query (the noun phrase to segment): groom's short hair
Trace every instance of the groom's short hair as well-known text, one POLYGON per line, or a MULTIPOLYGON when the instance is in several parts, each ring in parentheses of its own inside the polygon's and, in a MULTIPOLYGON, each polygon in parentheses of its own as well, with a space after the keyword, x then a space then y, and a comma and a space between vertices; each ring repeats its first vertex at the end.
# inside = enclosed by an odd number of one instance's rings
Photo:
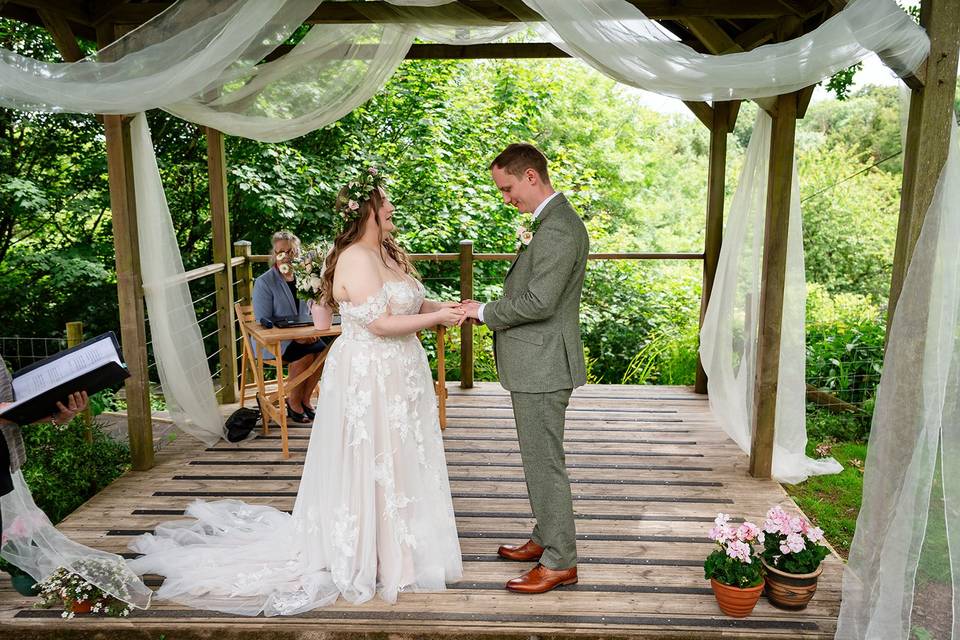
POLYGON ((518 177, 522 176, 527 169, 531 168, 536 171, 544 183, 550 184, 547 166, 547 157, 535 146, 528 143, 514 143, 507 146, 492 162, 489 168, 497 167, 505 171, 509 174, 518 177))

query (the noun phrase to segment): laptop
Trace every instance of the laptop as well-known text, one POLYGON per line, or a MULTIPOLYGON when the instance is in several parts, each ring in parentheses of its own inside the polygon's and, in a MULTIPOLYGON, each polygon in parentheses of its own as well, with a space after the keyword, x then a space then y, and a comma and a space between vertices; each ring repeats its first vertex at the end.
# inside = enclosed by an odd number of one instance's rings
POLYGON ((292 315, 288 316, 277 316, 272 318, 273 326, 279 328, 287 328, 307 326, 313 325, 312 317, 308 315, 292 315))
MULTIPOLYGON (((287 328, 307 326, 313 325, 312 317, 308 315, 294 315, 290 316, 277 316, 272 319, 273 325, 278 328, 287 328)), ((334 314, 332 320, 332 327, 341 324, 341 318, 339 314, 334 314)))

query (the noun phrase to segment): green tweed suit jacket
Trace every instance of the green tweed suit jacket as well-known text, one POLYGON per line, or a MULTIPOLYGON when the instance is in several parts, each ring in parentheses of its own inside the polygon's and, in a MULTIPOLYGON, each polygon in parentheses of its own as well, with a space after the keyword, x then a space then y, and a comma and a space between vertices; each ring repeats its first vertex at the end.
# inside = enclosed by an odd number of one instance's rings
POLYGON ((501 385, 510 392, 541 393, 574 388, 586 384, 586 371, 579 322, 579 309, 589 247, 588 234, 582 221, 565 196, 561 192, 544 207, 538 219, 539 225, 530 244, 519 253, 507 274, 502 298, 486 304, 483 310, 484 321, 494 332, 494 351, 501 385))

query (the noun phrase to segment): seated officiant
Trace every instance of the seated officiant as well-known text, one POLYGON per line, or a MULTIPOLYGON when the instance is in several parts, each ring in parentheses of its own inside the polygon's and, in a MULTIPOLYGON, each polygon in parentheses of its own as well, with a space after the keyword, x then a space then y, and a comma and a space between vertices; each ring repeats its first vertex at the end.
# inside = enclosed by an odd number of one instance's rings
MULTIPOLYGON (((299 316, 308 314, 308 301, 298 299, 295 277, 290 264, 300 253, 300 239, 292 232, 283 230, 274 234, 271 239, 273 264, 270 269, 255 280, 253 292, 253 308, 255 320, 262 324, 264 319, 272 319, 283 316, 299 316)), ((281 346, 283 362, 288 364, 289 376, 293 378, 308 369, 327 347, 322 339, 314 337, 282 342, 281 346)), ((322 372, 318 369, 301 383, 287 389, 287 420, 301 424, 312 423, 315 416, 315 408, 310 404, 311 396, 319 381, 322 372)), ((261 357, 273 358, 268 351, 262 350, 261 357)))

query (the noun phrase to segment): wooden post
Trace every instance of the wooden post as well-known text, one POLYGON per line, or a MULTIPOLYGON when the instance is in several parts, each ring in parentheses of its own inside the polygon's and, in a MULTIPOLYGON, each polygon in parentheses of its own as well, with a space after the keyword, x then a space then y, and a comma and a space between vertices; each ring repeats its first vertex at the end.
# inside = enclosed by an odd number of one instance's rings
MULTIPOLYGON (((699 325, 701 329, 709 301, 716 272, 722 242, 724 197, 725 193, 725 165, 727 149, 727 135, 733 126, 730 122, 731 106, 729 102, 715 102, 711 114, 712 119, 711 126, 706 219, 705 242, 703 265, 703 277, 699 325)), ((698 353, 695 386, 695 393, 707 394, 707 377, 698 353)))
MULTIPOLYGON (((133 470, 149 470, 154 465, 152 423, 144 311, 144 299, 139 250, 139 240, 132 161, 130 126, 130 116, 104 115, 104 122, 111 210, 114 239, 122 351, 130 376, 125 382, 129 441, 133 470)), ((102 49, 114 41, 118 31, 116 25, 102 22, 97 28, 98 47, 102 49)))
POLYGON ((252 305, 253 273, 253 267, 250 258, 252 251, 251 242, 244 240, 240 240, 233 243, 235 256, 246 258, 243 263, 237 266, 236 278, 237 286, 237 302, 245 306, 252 305))
POLYGON ((131 151, 130 124, 128 116, 106 115, 104 119, 116 268, 122 349, 130 376, 125 383, 129 439, 133 468, 137 470, 147 470, 153 467, 153 442, 144 315, 144 305, 131 151))
POLYGON ((235 322, 233 316, 233 270, 231 266, 231 252, 229 214, 227 200, 226 161, 223 135, 220 131, 207 127, 206 132, 208 156, 208 176, 210 199, 210 211, 212 231, 213 262, 225 264, 224 270, 215 274, 216 300, 221 389, 219 397, 220 404, 230 404, 236 402, 237 395, 236 348, 235 322))
MULTIPOLYGON (((83 342, 83 322, 67 322, 66 326, 67 348, 77 346, 83 342)), ((82 412, 85 434, 85 439, 88 443, 92 443, 92 431, 91 427, 92 421, 92 412, 89 406, 82 412)))
MULTIPOLYGON (((461 379, 460 386, 464 389, 469 389, 473 387, 474 368, 473 345, 473 323, 464 323, 461 327, 461 379)), ((474 294, 473 287, 473 241, 463 239, 460 243, 460 294, 462 300, 472 299, 474 294)))
POLYGON ((947 158, 954 107, 960 43, 960 0, 922 0, 920 22, 930 36, 931 46, 927 62, 917 72, 918 80, 923 84, 912 89, 907 132, 904 148, 904 158, 900 210, 888 309, 887 337, 906 273, 940 174, 947 158))
POLYGON ((753 477, 769 478, 771 474, 780 355, 781 330, 786 270, 787 243, 791 198, 798 92, 778 96, 776 114, 773 119, 771 140, 759 308, 756 371, 754 384, 753 427, 750 461, 750 472, 753 477))

